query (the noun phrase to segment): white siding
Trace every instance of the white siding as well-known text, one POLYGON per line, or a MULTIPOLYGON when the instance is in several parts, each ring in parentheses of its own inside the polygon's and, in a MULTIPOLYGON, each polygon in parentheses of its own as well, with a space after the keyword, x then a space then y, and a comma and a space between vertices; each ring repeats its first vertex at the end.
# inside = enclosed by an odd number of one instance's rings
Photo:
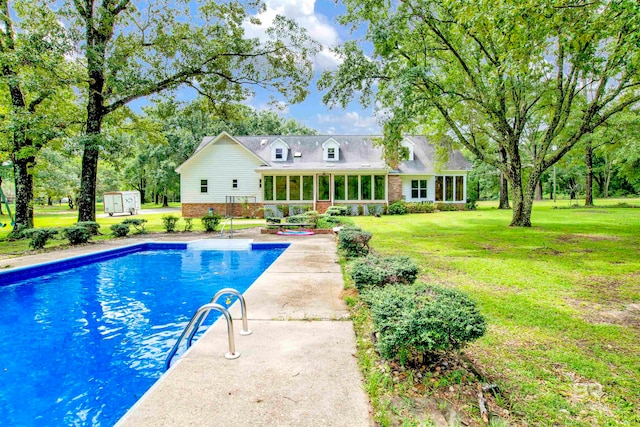
POLYGON ((181 203, 225 203, 225 196, 255 196, 257 202, 262 202, 262 195, 260 185, 260 176, 255 170, 263 163, 242 146, 225 137, 205 148, 181 170, 181 203), (200 182, 204 179, 208 180, 208 193, 200 193, 200 182), (238 179, 238 189, 232 188, 232 179, 238 179))
POLYGON ((402 175, 402 193, 404 200, 408 202, 421 201, 433 201, 435 193, 435 181, 434 176, 428 175, 402 175), (412 199, 411 182, 412 180, 427 180, 427 199, 412 199))

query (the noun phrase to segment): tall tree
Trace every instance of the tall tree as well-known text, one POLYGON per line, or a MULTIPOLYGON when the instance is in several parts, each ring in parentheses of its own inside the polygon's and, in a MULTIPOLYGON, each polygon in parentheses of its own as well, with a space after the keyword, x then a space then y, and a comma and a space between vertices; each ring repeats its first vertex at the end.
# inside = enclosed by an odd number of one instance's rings
POLYGON ((104 117, 137 99, 183 86, 189 86, 215 100, 225 102, 243 99, 251 93, 250 87, 257 86, 273 89, 291 102, 301 101, 307 94, 306 86, 312 75, 312 57, 318 47, 295 23, 280 16, 276 17, 262 39, 245 37, 246 26, 259 24, 254 14, 263 8, 260 2, 233 0, 223 3, 211 0, 204 0, 197 3, 185 0, 172 1, 136 2, 129 0, 73 0, 64 11, 69 26, 77 31, 78 48, 86 63, 86 118, 79 204, 79 221, 93 220, 95 216, 95 192, 99 153, 105 143, 101 134, 104 117))
POLYGON ((324 74, 319 87, 328 91, 324 98, 327 103, 346 105, 357 93, 365 106, 375 101, 386 122, 384 127, 386 152, 393 156, 403 133, 429 131, 436 141, 453 139, 480 159, 500 169, 508 179, 512 201, 512 226, 530 226, 535 189, 543 173, 571 150, 584 137, 608 121, 618 113, 639 103, 640 65, 640 5, 634 0, 500 0, 490 1, 450 0, 344 0, 347 12, 340 20, 355 27, 366 25, 366 39, 373 44, 373 52, 365 52, 352 41, 338 49, 344 61, 337 71, 324 74), (543 135, 530 162, 523 162, 522 141, 525 131, 536 124, 543 135), (506 159, 500 160, 500 150, 506 151, 506 159))
POLYGON ((9 154, 13 164, 16 194, 15 229, 33 227, 33 169, 38 151, 50 140, 61 135, 61 129, 66 126, 65 112, 73 95, 70 85, 72 80, 71 64, 66 61, 64 54, 70 51, 64 29, 45 2, 37 0, 17 2, 10 7, 8 0, 0 0, 0 99, 0 120, 1 124, 0 143, 9 154))

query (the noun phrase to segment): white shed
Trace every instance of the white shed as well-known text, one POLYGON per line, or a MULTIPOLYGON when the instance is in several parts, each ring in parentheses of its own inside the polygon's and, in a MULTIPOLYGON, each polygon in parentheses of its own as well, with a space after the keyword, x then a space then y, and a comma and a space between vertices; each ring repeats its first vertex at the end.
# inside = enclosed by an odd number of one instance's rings
POLYGON ((141 206, 141 200, 139 191, 116 191, 114 192, 108 192, 103 194, 104 212, 109 214, 111 216, 115 213, 128 213, 132 215, 139 213, 141 206))

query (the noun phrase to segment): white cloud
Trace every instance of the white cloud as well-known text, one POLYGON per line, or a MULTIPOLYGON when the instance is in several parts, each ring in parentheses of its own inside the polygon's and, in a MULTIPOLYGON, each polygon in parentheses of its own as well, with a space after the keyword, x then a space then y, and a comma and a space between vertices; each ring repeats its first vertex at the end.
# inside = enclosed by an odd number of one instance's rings
POLYGON ((326 133, 333 134, 337 133, 346 134, 379 134, 380 128, 377 119, 374 115, 370 116, 368 115, 364 116, 357 112, 352 111, 342 113, 320 114, 316 114, 316 120, 319 125, 327 125, 325 129, 320 129, 322 133, 326 133))
POLYGON ((281 15, 293 20, 307 30, 308 35, 321 44, 323 48, 316 56, 314 60, 314 66, 321 71, 335 68, 341 63, 340 59, 329 49, 341 43, 336 29, 329 21, 326 16, 314 12, 315 0, 265 0, 266 10, 256 16, 260 21, 262 25, 257 25, 247 22, 245 25, 246 34, 251 37, 265 38, 265 31, 271 24, 276 15, 281 15))

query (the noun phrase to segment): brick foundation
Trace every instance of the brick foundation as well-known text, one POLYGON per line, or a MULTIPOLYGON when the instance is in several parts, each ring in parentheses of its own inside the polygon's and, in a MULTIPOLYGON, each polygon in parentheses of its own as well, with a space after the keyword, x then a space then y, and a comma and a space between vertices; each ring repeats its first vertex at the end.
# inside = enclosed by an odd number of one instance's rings
POLYGON ((326 212, 326 211, 329 207, 333 205, 333 203, 329 201, 320 201, 316 202, 316 211, 321 214, 326 212))
POLYGON ((401 176, 397 175, 388 175, 388 199, 390 204, 394 202, 402 199, 402 180, 401 176))
MULTIPOLYGON (((208 214, 211 207, 215 213, 222 216, 226 215, 226 204, 222 203, 182 203, 182 216, 188 218, 199 218, 208 214)), ((258 203, 245 205, 236 203, 234 206, 233 215, 235 217, 256 217, 261 218, 263 217, 262 204, 258 203)))

